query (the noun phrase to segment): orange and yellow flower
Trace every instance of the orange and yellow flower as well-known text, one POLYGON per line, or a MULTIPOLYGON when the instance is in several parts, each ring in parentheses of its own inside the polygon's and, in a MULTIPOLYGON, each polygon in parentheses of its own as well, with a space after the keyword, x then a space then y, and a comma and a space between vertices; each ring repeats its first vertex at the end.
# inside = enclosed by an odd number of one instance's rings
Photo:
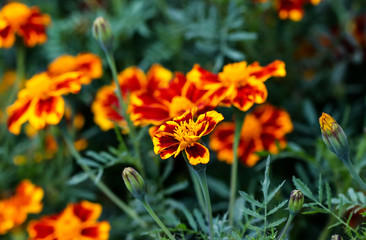
POLYGON ((29 47, 34 47, 35 45, 44 43, 47 39, 46 31, 46 27, 50 24, 51 20, 50 16, 46 14, 42 14, 38 8, 39 7, 29 7, 21 3, 13 2, 4 6, 0 11, 0 48, 8 48, 14 45, 15 39, 16 34, 23 38, 25 45, 29 47))
POLYGON ((276 10, 277 8, 279 18, 284 19, 289 19, 293 21, 299 21, 303 18, 304 14, 304 5, 308 3, 310 3, 313 5, 317 5, 319 4, 321 0, 276 0, 275 2, 276 10))
POLYGON ((93 203, 86 201, 81 201, 83 202, 68 205, 61 213, 44 217, 39 220, 31 221, 28 226, 29 240, 49 240, 53 239, 72 240, 78 239, 81 240, 106 240, 109 238, 110 224, 106 221, 97 222, 97 220, 101 214, 102 208, 100 204, 93 203))
POLYGON ((129 107, 130 117, 134 124, 143 126, 151 124, 156 126, 181 115, 196 106, 198 114, 214 109, 218 103, 211 98, 211 92, 208 90, 203 90, 196 88, 194 84, 187 81, 186 77, 181 73, 177 72, 174 78, 167 87, 157 89, 153 92, 148 92, 133 94, 131 97, 131 102, 129 107))
POLYGON ((81 83, 85 77, 81 72, 69 72, 52 78, 45 72, 34 76, 26 82, 26 86, 18 94, 17 100, 7 109, 8 119, 8 130, 14 134, 19 134, 22 124, 28 121, 35 129, 42 129, 48 124, 53 125, 58 124, 64 113, 65 104, 62 95, 79 92, 81 87, 81 83))
POLYGON ((162 159, 166 159, 172 156, 176 157, 183 149, 190 164, 194 165, 201 164, 207 164, 209 161, 209 150, 199 142, 202 136, 209 134, 214 129, 217 124, 224 119, 222 115, 215 111, 210 111, 200 115, 195 122, 194 117, 197 109, 195 108, 190 111, 186 111, 183 115, 176 117, 171 121, 168 121, 159 127, 153 138, 154 150, 155 154, 160 154, 162 159))
MULTIPOLYGON (((245 117, 240 137, 240 140, 238 150, 238 156, 242 163, 249 167, 253 166, 258 162, 259 157, 255 152, 266 151, 274 154, 279 152, 278 146, 283 149, 287 143, 285 137, 286 134, 292 131, 293 127, 289 114, 284 110, 280 109, 268 104, 265 104, 257 107, 245 117)), ((217 158, 230 164, 232 163, 233 155, 233 142, 234 138, 235 124, 231 122, 225 122, 218 126, 210 137, 210 148, 217 152, 217 158)))
MULTIPOLYGON (((157 64, 150 67, 150 69, 146 75, 142 70, 134 66, 126 68, 126 69, 119 73, 118 78, 119 85, 124 99, 128 102, 127 96, 135 94, 144 94, 153 95, 156 89, 164 87, 168 85, 172 77, 172 73, 168 70, 157 64)), ((116 90, 116 86, 113 81, 112 84, 103 87, 97 92, 96 97, 92 105, 92 111, 94 114, 94 120, 104 132, 114 127, 115 123, 124 128, 127 125, 123 117, 120 113, 120 108, 118 99, 115 92, 116 90)))
POLYGON ((226 65, 221 73, 217 75, 210 72, 204 69, 197 64, 193 68, 187 75, 188 81, 193 82, 197 88, 209 91, 212 93, 211 101, 214 103, 220 103, 226 105, 231 104, 243 111, 247 111, 254 103, 260 104, 266 101, 268 93, 264 82, 272 76, 281 77, 286 76, 285 65, 282 61, 277 60, 262 68, 257 61, 249 65, 244 61, 226 65))
POLYGON ((28 180, 24 180, 17 186, 16 190, 15 195, 11 197, 6 199, 0 200, 0 234, 6 234, 10 230, 17 226, 21 225, 27 218, 28 214, 33 213, 33 214, 38 213, 42 210, 43 206, 42 202, 41 202, 44 195, 43 189, 33 184, 28 180))
POLYGON ((82 72, 86 76, 83 80, 82 84, 89 84, 92 79, 96 79, 101 77, 103 73, 102 66, 102 62, 99 56, 95 55, 91 53, 83 53, 76 56, 67 55, 63 55, 54 60, 48 67, 48 74, 53 77, 54 76, 58 76, 68 72, 82 72))

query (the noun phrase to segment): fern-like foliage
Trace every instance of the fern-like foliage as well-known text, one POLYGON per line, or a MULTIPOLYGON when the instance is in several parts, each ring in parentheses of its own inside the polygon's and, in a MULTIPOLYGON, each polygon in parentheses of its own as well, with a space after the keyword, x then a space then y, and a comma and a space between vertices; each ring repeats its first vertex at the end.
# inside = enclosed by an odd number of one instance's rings
POLYGON ((245 200, 246 204, 242 209, 246 223, 243 230, 249 229, 253 231, 253 233, 248 235, 249 239, 257 239, 263 237, 266 239, 275 239, 273 238, 268 238, 267 234, 274 236, 271 232, 276 232, 275 228, 285 221, 286 218, 275 219, 270 221, 270 217, 280 209, 286 205, 287 199, 281 202, 273 208, 269 209, 269 203, 272 201, 276 194, 281 188, 285 182, 284 181, 278 186, 274 189, 270 191, 270 186, 269 169, 270 161, 269 156, 267 159, 265 173, 263 182, 261 182, 262 187, 263 199, 262 201, 259 201, 244 191, 240 191, 241 197, 245 200), (254 238, 253 234, 258 235, 254 238))

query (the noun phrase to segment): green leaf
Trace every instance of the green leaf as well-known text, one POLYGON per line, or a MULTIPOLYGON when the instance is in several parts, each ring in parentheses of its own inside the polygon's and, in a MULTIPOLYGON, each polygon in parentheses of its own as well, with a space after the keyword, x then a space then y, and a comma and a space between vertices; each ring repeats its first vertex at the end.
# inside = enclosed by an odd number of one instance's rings
POLYGON ((331 190, 328 182, 326 182, 326 191, 327 203, 328 209, 331 209, 331 199, 332 201, 331 196, 331 190))
POLYGON ((267 217, 268 216, 276 212, 285 205, 288 201, 289 200, 285 200, 278 205, 272 209, 267 213, 267 217))
POLYGON ((74 185, 78 184, 83 181, 87 179, 89 176, 86 172, 82 172, 77 174, 76 174, 69 179, 67 183, 69 185, 74 185))
POLYGON ((315 201, 317 201, 316 199, 307 185, 300 180, 293 176, 293 182, 297 189, 298 189, 307 197, 315 201))
POLYGON ((224 182, 212 177, 207 176, 207 180, 208 186, 211 191, 216 193, 220 196, 224 198, 228 198, 229 196, 229 188, 224 182))
POLYGON ((287 180, 284 180, 274 191, 270 192, 270 195, 269 193, 268 198, 266 203, 268 203, 272 200, 275 195, 281 188, 285 182, 287 180))
POLYGON ((233 32, 235 33, 230 33, 228 36, 228 40, 231 41, 240 41, 249 40, 253 40, 257 38, 257 34, 256 33, 246 32, 233 32))
POLYGON ((268 156, 267 158, 266 165, 264 181, 260 184, 262 184, 262 190, 264 198, 264 204, 268 203, 267 202, 268 195, 268 191, 270 184, 269 173, 270 161, 270 157, 268 156))
POLYGON ((179 183, 173 185, 168 188, 163 192, 168 195, 169 195, 182 190, 186 189, 189 185, 188 180, 184 180, 186 181, 183 181, 179 183))
POLYGON ((251 196, 245 192, 243 191, 239 191, 239 193, 244 199, 246 201, 258 207, 263 208, 264 208, 264 204, 263 204, 256 200, 251 196))
POLYGON ((323 197, 323 190, 322 183, 322 179, 321 175, 319 175, 318 190, 318 198, 320 203, 322 203, 323 197))
POLYGON ((287 218, 283 217, 285 218, 282 218, 273 222, 268 225, 268 228, 273 228, 281 224, 286 221, 287 218))
POLYGON ((108 161, 97 153, 93 151, 90 150, 86 152, 86 156, 93 158, 95 160, 105 164, 105 163, 109 162, 108 161))
POLYGON ((245 207, 243 207, 242 210, 245 214, 252 216, 258 219, 264 220, 265 217, 256 212, 245 207))
POLYGON ((348 190, 348 194, 351 199, 353 202, 357 202, 357 197, 356 193, 353 188, 349 188, 348 190))
POLYGON ((337 222, 336 223, 329 226, 328 229, 329 229, 333 228, 342 224, 343 223, 339 221, 337 222))
POLYGON ((78 160, 79 163, 85 165, 92 167, 99 168, 102 166, 98 163, 90 159, 86 158, 82 158, 78 160))
POLYGON ((202 214, 199 210, 195 209, 194 209, 193 213, 201 229, 203 230, 207 229, 207 227, 203 218, 202 214))

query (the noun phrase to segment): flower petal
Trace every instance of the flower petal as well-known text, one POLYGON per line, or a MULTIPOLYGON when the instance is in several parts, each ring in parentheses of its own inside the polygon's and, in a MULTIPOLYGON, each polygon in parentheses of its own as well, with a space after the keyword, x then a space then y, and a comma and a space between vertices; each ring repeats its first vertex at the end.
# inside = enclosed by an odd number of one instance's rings
POLYGON ((185 152, 189 161, 189 163, 193 165, 202 164, 206 164, 209 162, 210 158, 209 150, 204 146, 196 142, 190 146, 185 148, 185 152))
POLYGON ((208 134, 214 129, 216 125, 224 119, 223 115, 222 114, 215 111, 210 111, 200 115, 199 116, 196 122, 198 126, 200 123, 202 128, 198 129, 197 134, 200 138, 201 137, 208 134))
POLYGON ((241 87, 237 90, 237 93, 232 100, 232 104, 236 107, 242 111, 246 111, 251 107, 252 107, 254 103, 258 103, 259 104, 264 102, 267 98, 268 93, 266 87, 262 82, 251 79, 245 86, 241 87))
POLYGON ((82 221, 80 222, 95 221, 100 217, 102 210, 102 206, 99 204, 94 203, 86 201, 81 201, 83 202, 77 203, 72 205, 74 215, 82 221))

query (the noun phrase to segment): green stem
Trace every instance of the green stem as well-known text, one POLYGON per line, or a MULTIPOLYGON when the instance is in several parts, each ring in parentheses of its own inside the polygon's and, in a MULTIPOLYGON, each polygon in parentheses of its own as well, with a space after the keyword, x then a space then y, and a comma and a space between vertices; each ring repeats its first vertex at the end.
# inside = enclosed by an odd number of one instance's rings
POLYGON ((127 106, 124 101, 123 99, 122 92, 119 86, 119 84, 117 70, 114 58, 112 53, 105 49, 104 48, 107 59, 109 65, 111 69, 113 79, 116 85, 116 88, 117 96, 121 110, 121 115, 123 116, 127 123, 127 125, 129 129, 129 135, 131 138, 133 143, 134 149, 137 155, 137 159, 136 166, 141 175, 143 176, 145 175, 142 163, 142 158, 141 156, 139 142, 137 138, 137 135, 135 127, 132 122, 127 112, 127 106))
POLYGON ((198 179, 202 189, 203 194, 206 204, 206 214, 209 224, 209 239, 212 240, 213 240, 213 231, 212 212, 211 203, 208 188, 206 174, 206 169, 204 168, 203 170, 199 171, 195 171, 197 178, 198 179))
POLYGON ((202 192, 200 188, 200 184, 198 179, 197 178, 195 174, 195 170, 193 168, 189 167, 188 167, 191 178, 193 182, 194 188, 198 201, 199 204, 202 211, 206 210, 205 209, 205 207, 204 198, 202 192))
POLYGON ((147 199, 142 199, 144 200, 141 200, 144 206, 153 219, 154 219, 159 226, 166 234, 171 240, 175 240, 174 236, 171 233, 168 229, 155 213, 149 204, 146 200, 147 199))
POLYGON ((229 210, 229 223, 232 227, 234 220, 234 207, 236 196, 237 187, 238 169, 238 148, 240 139, 241 131, 244 119, 245 113, 235 108, 234 107, 235 129, 234 135, 233 152, 233 160, 231 168, 231 180, 230 189, 229 210))
POLYGON ((88 174, 90 178, 101 191, 116 205, 123 211, 133 219, 140 224, 141 227, 146 228, 147 226, 145 222, 136 214, 136 212, 125 203, 116 196, 101 180, 97 181, 98 182, 94 181, 97 177, 92 173, 90 168, 86 165, 85 164, 81 164, 80 161, 82 158, 78 151, 75 148, 73 144, 67 136, 64 136, 65 141, 71 154, 76 160, 76 161, 84 171, 88 174))
POLYGON ((294 214, 291 214, 291 212, 285 226, 280 235, 277 239, 278 240, 282 240, 286 233, 288 228, 292 221, 294 217, 294 214))
POLYGON ((119 146, 122 151, 126 151, 127 149, 127 147, 122 136, 119 126, 116 124, 115 123, 114 128, 117 138, 117 140, 118 140, 120 144, 119 146))
POLYGON ((350 159, 349 154, 347 157, 343 157, 341 158, 343 161, 345 165, 348 169, 353 178, 357 181, 363 190, 366 190, 366 185, 365 183, 360 177, 356 171, 350 159))

